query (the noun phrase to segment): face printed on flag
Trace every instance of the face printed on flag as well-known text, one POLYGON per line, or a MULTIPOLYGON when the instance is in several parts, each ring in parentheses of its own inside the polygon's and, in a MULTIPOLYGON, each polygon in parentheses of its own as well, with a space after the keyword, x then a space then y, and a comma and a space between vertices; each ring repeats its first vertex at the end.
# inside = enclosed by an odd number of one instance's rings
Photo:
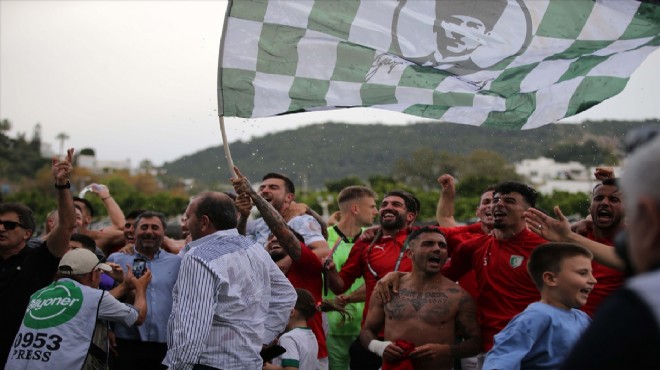
POLYGON ((515 129, 535 128, 581 112, 622 91, 632 73, 660 43, 660 5, 635 1, 606 0, 259 0, 230 2, 221 48, 218 79, 218 102, 220 115, 252 118, 298 112, 350 107, 371 107, 391 110, 447 122, 515 129))
POLYGON ((529 13, 520 0, 491 0, 486 7, 481 2, 474 0, 448 0, 428 1, 400 0, 394 11, 392 26, 392 53, 421 66, 430 66, 460 75, 470 74, 491 66, 504 59, 519 52, 528 44, 531 37, 531 22, 529 13), (429 20, 420 24, 420 19, 436 16, 434 20, 429 20))

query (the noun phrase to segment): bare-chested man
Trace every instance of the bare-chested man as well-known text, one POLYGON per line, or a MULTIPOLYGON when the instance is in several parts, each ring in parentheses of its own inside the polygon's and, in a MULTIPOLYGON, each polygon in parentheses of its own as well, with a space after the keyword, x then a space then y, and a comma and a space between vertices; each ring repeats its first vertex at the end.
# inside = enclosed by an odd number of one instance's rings
POLYGON ((399 368, 402 361, 411 361, 414 369, 452 369, 454 359, 472 356, 482 351, 482 341, 477 316, 476 306, 471 296, 454 282, 442 275, 440 271, 448 256, 445 236, 436 228, 424 227, 411 232, 407 240, 408 248, 406 252, 412 263, 412 272, 401 278, 398 294, 393 294, 390 302, 385 304, 379 299, 371 299, 367 317, 360 334, 361 345, 384 358, 382 370, 399 368), (378 335, 384 331, 384 340, 379 340, 378 335), (458 335, 465 339, 460 342, 455 342, 458 335))

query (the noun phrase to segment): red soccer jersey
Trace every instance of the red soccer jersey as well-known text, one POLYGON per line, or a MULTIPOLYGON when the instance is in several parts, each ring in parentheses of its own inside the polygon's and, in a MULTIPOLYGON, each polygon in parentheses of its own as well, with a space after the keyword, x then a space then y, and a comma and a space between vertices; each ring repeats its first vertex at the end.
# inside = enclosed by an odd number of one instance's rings
MULTIPOLYGON (((587 303, 580 309, 592 316, 602 301, 621 286, 624 280, 624 274, 618 270, 607 267, 597 263, 598 262, 592 262, 593 275, 597 282, 589 296, 587 303)), ((596 238, 591 231, 585 237, 603 244, 613 246, 614 242, 610 239, 604 239, 596 238)))
POLYGON ((409 230, 405 228, 395 235, 395 237, 384 236, 375 243, 367 242, 360 240, 356 242, 351 250, 347 260, 340 271, 340 275, 343 280, 345 290, 349 288, 357 278, 364 277, 366 289, 366 300, 362 323, 363 324, 368 312, 369 305, 372 293, 378 280, 390 272, 394 271, 398 259, 400 262, 397 271, 409 272, 412 268, 411 260, 407 256, 403 249, 409 230))
MULTIPOLYGON (((448 228, 440 227, 440 229, 445 235, 448 246, 449 259, 446 264, 451 265, 451 255, 458 245, 473 238, 485 235, 481 226, 481 223, 476 223, 468 226, 460 226, 448 228)), ((459 279, 458 284, 476 299, 479 295, 479 290, 474 270, 471 270, 459 279)))
MULTIPOLYGON (((309 291, 317 302, 321 302, 322 298, 322 265, 318 257, 304 244, 300 242, 302 252, 299 260, 292 263, 289 270, 286 275, 293 287, 305 289, 309 291)), ((308 325, 316 336, 319 346, 318 359, 328 357, 325 335, 322 325, 322 316, 321 312, 317 312, 313 317, 308 320, 308 325)))
POLYGON ((514 316, 521 312, 530 304, 540 299, 540 294, 527 272, 526 265, 531 251, 537 246, 548 241, 526 229, 508 240, 498 240, 489 235, 473 238, 459 245, 452 255, 452 264, 443 268, 443 274, 454 281, 472 269, 475 271, 480 293, 477 302, 482 335, 484 339, 484 347, 487 352, 492 348, 494 335, 501 331, 514 316))

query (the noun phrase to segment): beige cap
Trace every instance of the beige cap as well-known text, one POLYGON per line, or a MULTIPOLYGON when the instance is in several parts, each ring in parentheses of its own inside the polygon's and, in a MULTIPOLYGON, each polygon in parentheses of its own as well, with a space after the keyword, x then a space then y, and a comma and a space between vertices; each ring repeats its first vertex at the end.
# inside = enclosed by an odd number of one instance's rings
POLYGON ((83 248, 77 248, 71 250, 64 255, 60 261, 59 268, 60 273, 72 275, 81 275, 89 273, 97 268, 107 272, 112 271, 112 269, 109 265, 99 262, 99 258, 92 252, 83 248))

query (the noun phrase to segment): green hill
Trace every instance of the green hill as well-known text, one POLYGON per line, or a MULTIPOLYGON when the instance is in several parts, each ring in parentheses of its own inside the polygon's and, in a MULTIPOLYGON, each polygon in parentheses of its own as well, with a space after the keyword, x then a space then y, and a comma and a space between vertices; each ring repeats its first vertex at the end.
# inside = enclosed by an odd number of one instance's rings
MULTIPOLYGON (((335 180, 349 176, 356 176, 365 180, 371 175, 391 175, 395 160, 409 157, 412 152, 420 148, 430 148, 436 152, 445 151, 452 154, 467 154, 478 149, 489 150, 497 153, 510 162, 547 155, 560 160, 570 159, 586 163, 592 162, 595 158, 588 158, 591 152, 605 150, 620 155, 624 136, 629 129, 645 125, 659 125, 657 121, 635 122, 604 121, 570 125, 548 125, 537 129, 521 131, 507 131, 491 128, 441 123, 420 123, 406 126, 370 125, 356 125, 329 122, 259 137, 247 142, 240 141, 229 144, 234 161, 248 177, 255 181, 268 172, 281 172, 290 176, 298 186, 307 186, 311 189, 322 187, 326 180, 335 180)), ((205 184, 225 182, 229 174, 222 146, 216 146, 181 158, 173 162, 165 163, 163 167, 170 176, 193 178, 198 182, 205 184)))

